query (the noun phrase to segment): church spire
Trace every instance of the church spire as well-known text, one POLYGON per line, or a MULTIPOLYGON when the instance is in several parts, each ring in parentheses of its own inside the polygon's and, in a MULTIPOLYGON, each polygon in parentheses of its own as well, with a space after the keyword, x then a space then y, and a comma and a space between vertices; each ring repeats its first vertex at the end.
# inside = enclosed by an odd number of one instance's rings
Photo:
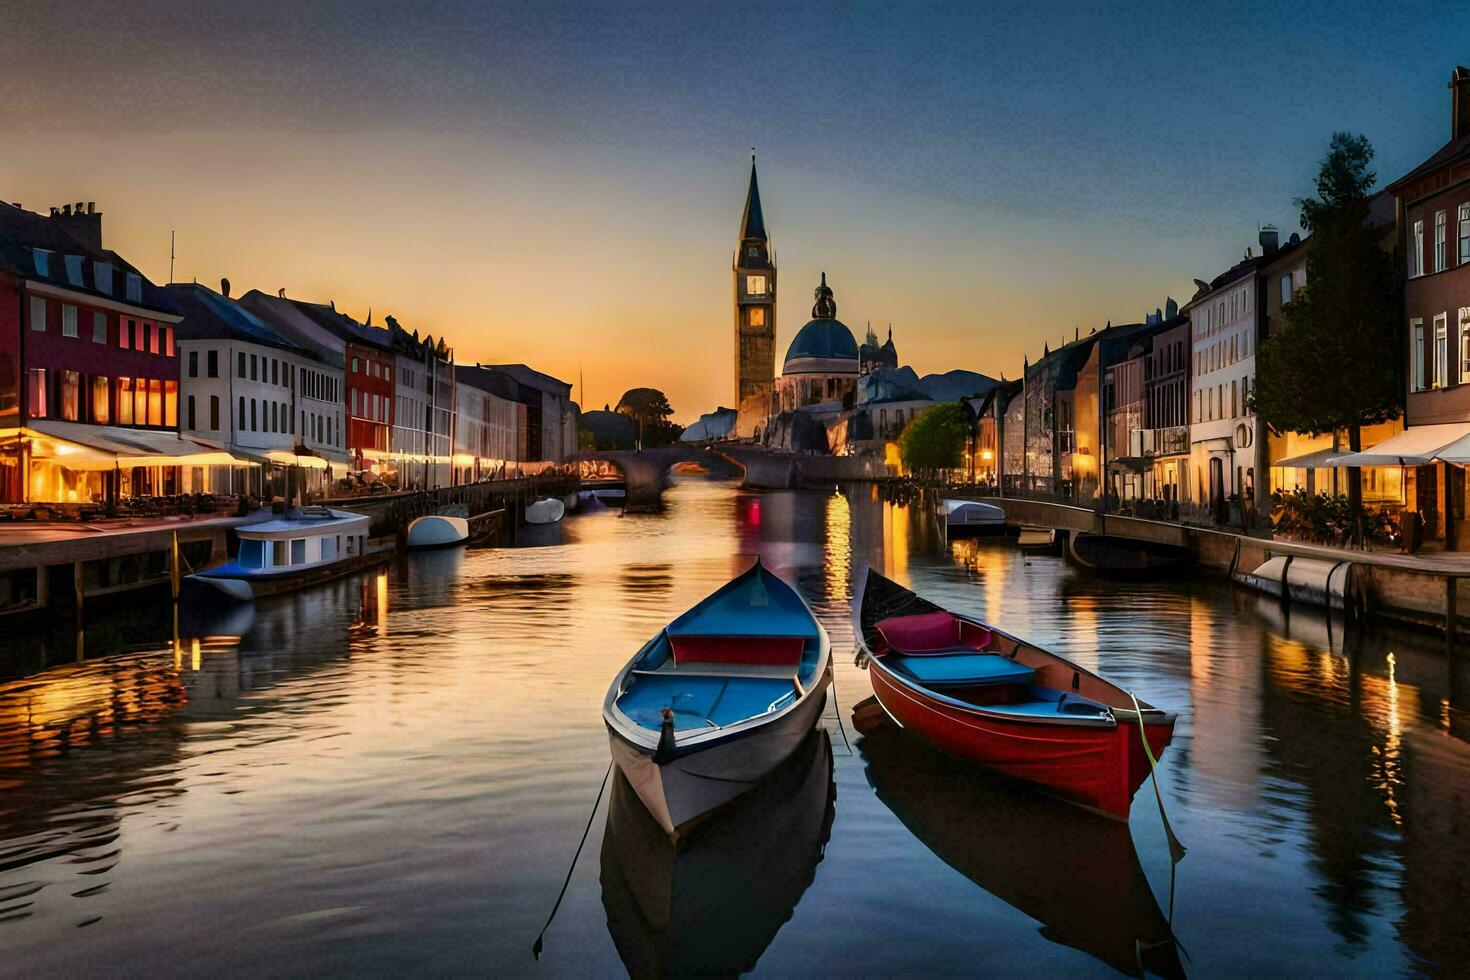
POLYGON ((763 220, 756 170, 754 153, 752 153, 752 164, 746 204, 742 220, 740 237, 742 241, 758 240, 763 242, 767 240, 767 235, 763 220))

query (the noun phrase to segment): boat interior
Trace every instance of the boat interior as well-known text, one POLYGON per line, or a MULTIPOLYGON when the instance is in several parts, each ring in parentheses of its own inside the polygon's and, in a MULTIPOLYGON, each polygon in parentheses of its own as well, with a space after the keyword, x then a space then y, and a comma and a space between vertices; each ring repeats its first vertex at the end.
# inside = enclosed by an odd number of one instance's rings
POLYGON ((820 633, 807 608, 788 586, 757 568, 692 608, 647 644, 628 671, 616 703, 624 715, 643 728, 658 732, 664 708, 673 710, 676 730, 721 728, 783 709, 798 700, 816 679, 821 653, 820 633))
MULTIPOLYGON (((874 624, 883 644, 873 653, 896 674, 943 697, 985 707, 987 711, 1030 718, 1062 715, 1075 718, 1095 718, 1107 715, 1109 704, 1085 695, 1082 673, 1027 645, 944 611, 890 617, 874 624)), ((1086 675, 1087 687, 1112 686, 1091 675, 1086 675)))

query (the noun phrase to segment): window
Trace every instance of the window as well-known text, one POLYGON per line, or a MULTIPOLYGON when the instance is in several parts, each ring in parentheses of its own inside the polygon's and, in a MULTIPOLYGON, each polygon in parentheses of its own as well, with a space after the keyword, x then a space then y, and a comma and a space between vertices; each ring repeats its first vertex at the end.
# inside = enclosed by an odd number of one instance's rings
POLYGON ((158 329, 161 334, 161 353, 172 358, 175 354, 174 334, 173 329, 170 325, 159 324, 158 329))
POLYGON ((271 563, 272 567, 279 567, 288 565, 287 552, 288 541, 284 540, 275 540, 270 542, 271 546, 271 563))
POLYGON ((255 381, 259 380, 259 357, 253 353, 250 357, 250 380, 255 381))
POLYGON ((110 422, 110 388, 109 379, 105 377, 93 377, 91 381, 91 417, 93 422, 99 424, 106 424, 110 422))
MULTIPOLYGON (((160 379, 149 379, 148 384, 148 425, 153 426, 163 426, 165 417, 165 411, 163 383, 160 379)), ((177 425, 175 404, 175 418, 174 425, 177 425)))
POLYGON ((141 426, 148 424, 148 405, 149 385, 146 379, 139 378, 134 380, 134 423, 141 426))
POLYGON ((358 400, 359 392, 354 388, 351 392, 351 414, 355 417, 359 416, 358 400))
POLYGON ((1458 380, 1461 384, 1470 381, 1470 307, 1461 307, 1458 314, 1458 332, 1461 357, 1458 380))
POLYGON ((763 296, 766 292, 766 278, 762 275, 747 275, 746 279, 747 295, 754 296, 763 296))
POLYGON ((1412 350, 1412 380, 1411 391, 1424 391, 1425 341, 1422 320, 1411 320, 1412 350))
POLYGON ((278 432, 278 420, 277 416, 278 410, 278 406, 276 402, 270 402, 269 407, 269 415, 267 425, 267 431, 274 432, 278 432))
POLYGON ((83 257, 78 255, 65 255, 64 260, 68 284, 78 287, 83 286, 83 257))
POLYGON ((47 414, 47 381, 45 368, 29 368, 27 372, 27 415, 32 418, 45 418, 47 414))
POLYGON ((1446 253, 1447 214, 1445 210, 1435 212, 1434 241, 1434 272, 1445 271, 1447 258, 1446 253))
POLYGON ((139 350, 145 349, 145 340, 147 351, 155 354, 160 352, 161 325, 141 320, 140 324, 143 339, 138 346, 139 350))
POLYGON ((1291 302, 1292 294, 1292 276, 1289 274, 1280 277, 1281 302, 1284 307, 1291 302))
POLYGON ((197 429, 196 408, 196 400, 194 395, 188 395, 186 405, 186 423, 188 429, 193 430, 197 429))
POLYGON ((1408 274, 1411 278, 1423 275, 1424 228, 1422 219, 1413 223, 1409 246, 1409 261, 1408 274))
POLYGON ((62 370, 60 374, 59 400, 62 419, 69 421, 78 421, 80 410, 80 372, 73 370, 62 370))
POLYGON ((250 401, 250 431, 258 431, 258 421, 257 402, 253 397, 250 401))
POLYGON ((1462 203, 1458 209, 1458 265, 1470 264, 1470 203, 1462 203))
POLYGON ((246 366, 246 355, 243 351, 238 353, 237 378, 244 379, 247 377, 246 366))
POLYGON ((245 400, 243 396, 240 396, 239 399, 235 425, 236 431, 244 431, 245 427, 245 400))
POLYGON ((188 377, 194 378, 198 378, 198 351, 190 351, 188 354, 188 377))
POLYGON ((30 307, 31 331, 44 332, 47 328, 47 304, 45 299, 41 297, 32 297, 30 307))
POLYGON ((749 324, 756 327, 763 326, 766 324, 765 308, 760 306, 756 306, 749 309, 749 324))
POLYGON ((216 394, 210 397, 210 427, 211 431, 218 431, 220 426, 220 399, 216 394))
POLYGON ((112 285, 113 267, 108 263, 98 261, 94 263, 94 285, 97 290, 107 295, 112 295, 112 285))
POLYGON ((93 342, 97 343, 106 344, 108 339, 107 318, 106 314, 100 311, 94 311, 93 315, 92 336, 93 342))
POLYGON ((61 304, 61 327, 63 336, 74 338, 78 336, 77 317, 77 308, 70 304, 61 304))
POLYGON ((271 384, 279 386, 280 382, 280 362, 275 359, 271 359, 271 384))
POLYGON ((133 320, 125 318, 119 318, 118 345, 120 349, 130 349, 132 345, 131 341, 133 326, 133 320))
POLYGON ((264 567, 264 559, 265 553, 263 541, 256 539, 245 539, 241 538, 236 560, 241 567, 249 569, 256 569, 264 567))
POLYGON ((359 372, 359 360, 356 356, 351 359, 351 370, 354 374, 359 372))
POLYGON ((142 286, 141 277, 135 273, 128 273, 126 277, 126 298, 129 302, 138 303, 142 302, 142 286))
POLYGON ((124 377, 118 379, 118 390, 117 409, 118 423, 125 425, 132 425, 134 417, 134 400, 133 379, 124 377))
POLYGON ((302 538, 298 538, 290 540, 291 564, 297 565, 306 563, 306 539, 302 538))
MULTIPOLYGON (((170 379, 163 382, 164 402, 164 416, 163 423, 167 428, 178 429, 178 381, 170 379)), ((191 414, 191 428, 193 427, 191 414)))
POLYGON ((49 253, 45 250, 33 247, 32 252, 33 263, 37 276, 41 278, 49 278, 49 253))
POLYGON ((1436 388, 1446 387, 1448 381, 1447 375, 1448 355, 1447 317, 1444 313, 1434 317, 1434 355, 1432 385, 1436 388))

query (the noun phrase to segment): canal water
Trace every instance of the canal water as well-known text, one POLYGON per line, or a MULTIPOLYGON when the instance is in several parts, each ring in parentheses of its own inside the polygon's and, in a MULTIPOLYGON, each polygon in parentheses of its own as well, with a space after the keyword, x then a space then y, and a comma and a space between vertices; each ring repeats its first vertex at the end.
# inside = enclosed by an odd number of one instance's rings
POLYGON ((1006 542, 941 544, 925 511, 883 503, 872 490, 751 494, 719 482, 679 480, 659 516, 579 515, 522 547, 412 554, 376 574, 268 602, 234 619, 181 623, 177 644, 169 612, 143 608, 96 617, 79 641, 71 631, 5 637, 0 655, 0 833, 0 975, 434 973, 557 976, 681 970, 770 974, 1106 974, 1147 969, 1188 975, 1464 973, 1470 965, 1470 716, 1462 709, 1470 676, 1452 673, 1433 640, 1409 634, 1343 635, 1340 626, 1201 578, 1122 584, 1085 577, 1054 556, 1024 557, 1006 542), (848 711, 871 691, 850 653, 852 589, 870 563, 935 600, 1028 636, 1180 714, 1156 778, 1168 819, 1188 853, 1173 863, 1151 782, 1139 789, 1129 826, 1108 822, 929 753, 886 731, 857 737, 848 711), (530 948, 560 887, 609 761, 599 707, 611 675, 656 629, 759 556, 802 589, 832 635, 838 707, 768 787, 670 855, 624 784, 612 781, 538 962, 530 948))

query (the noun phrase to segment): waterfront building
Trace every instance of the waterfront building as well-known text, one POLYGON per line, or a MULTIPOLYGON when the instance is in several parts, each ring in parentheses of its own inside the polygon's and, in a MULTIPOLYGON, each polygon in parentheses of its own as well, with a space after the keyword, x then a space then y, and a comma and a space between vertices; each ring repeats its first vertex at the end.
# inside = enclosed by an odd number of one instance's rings
POLYGON ((858 347, 849 328, 837 318, 837 308, 832 291, 823 272, 821 282, 814 291, 815 301, 812 310, 812 319, 798 331, 787 350, 781 374, 776 386, 778 411, 787 412, 822 403, 837 403, 838 408, 855 388, 859 372, 859 356, 858 347))
POLYGON ((1019 487, 1023 492, 1070 498, 1076 497, 1078 480, 1090 477, 1095 480, 1096 474, 1089 472, 1094 464, 1090 445, 1079 448, 1076 436, 1075 392, 1080 372, 1092 353, 1097 337, 1095 332, 1086 337, 1074 336, 1074 340, 1053 351, 1044 347, 1043 356, 1035 364, 1025 363, 1021 426, 1024 444, 1019 487))
POLYGON ((528 408, 520 399, 520 390, 514 378, 503 372, 479 366, 455 366, 454 394, 456 410, 452 459, 454 484, 463 484, 516 475, 521 458, 520 434, 524 429, 528 408))
POLYGON ((453 477, 451 470, 452 444, 457 406, 453 352, 441 337, 437 343, 431 335, 421 340, 416 330, 411 334, 402 328, 393 316, 385 319, 394 353, 395 403, 393 409, 392 450, 402 489, 426 489, 450 485, 453 477))
POLYGON ((1188 317, 1180 316, 1154 336, 1145 366, 1144 389, 1144 423, 1129 454, 1149 461, 1144 473, 1144 498, 1174 505, 1187 487, 1187 462, 1190 452, 1189 415, 1191 329, 1188 317))
POLYGON ((1465 465, 1432 459, 1436 452, 1470 435, 1470 68, 1456 67, 1450 79, 1450 139, 1446 144, 1387 188, 1398 204, 1401 252, 1407 264, 1404 290, 1405 348, 1408 367, 1403 440, 1417 444, 1407 448, 1391 447, 1387 450, 1426 461, 1406 469, 1405 505, 1420 514, 1426 538, 1439 539, 1448 549, 1470 550, 1465 465))
POLYGON ((1191 450, 1188 476, 1180 482, 1186 493, 1184 512, 1193 519, 1222 523, 1240 523, 1259 508, 1270 509, 1266 494, 1257 499, 1257 475, 1265 472, 1265 443, 1249 401, 1255 378, 1256 353, 1260 340, 1262 288, 1261 266, 1276 252, 1276 229, 1266 225, 1258 236, 1263 255, 1254 255, 1247 249, 1243 260, 1208 283, 1199 282, 1199 289, 1183 309, 1191 322, 1190 409, 1191 450))
POLYGON ((754 158, 752 157, 750 179, 737 247, 732 262, 734 282, 736 435, 740 438, 761 438, 771 408, 774 374, 776 291, 777 269, 763 217, 754 158))
POLYGON ((335 303, 320 304, 290 299, 282 293, 273 297, 254 289, 241 298, 241 304, 285 336, 308 347, 330 352, 333 360, 340 357, 343 370, 342 413, 336 418, 308 419, 308 425, 323 425, 327 443, 346 452, 351 473, 369 473, 391 486, 399 485, 391 450, 395 365, 389 331, 369 327, 335 310, 335 303))
POLYGON ((577 406, 571 400, 572 385, 522 364, 502 364, 491 366, 513 379, 517 387, 517 400, 526 407, 520 442, 521 450, 517 458, 522 463, 560 464, 568 461, 577 448, 577 406))
POLYGON ((151 282, 134 266, 102 244, 102 214, 90 203, 64 206, 42 215, 0 202, 0 503, 112 504, 122 497, 182 493, 181 467, 222 455, 178 435, 179 370, 174 329, 182 316, 165 291, 151 282))
MULTIPOLYGON (((988 393, 975 397, 962 399, 970 414, 972 421, 971 435, 967 451, 967 470, 969 481, 997 488, 1004 485, 1007 437, 1006 426, 1007 410, 1012 402, 1021 405, 1022 381, 999 381, 988 393)), ((1021 465, 1020 458, 1021 434, 1017 432, 1011 442, 1015 448, 1014 463, 1018 470, 1021 465)))
POLYGON ((260 497, 287 496, 286 468, 294 465, 303 477, 303 490, 314 495, 327 493, 333 476, 346 474, 347 454, 330 440, 338 434, 340 416, 342 368, 324 362, 320 354, 294 342, 228 296, 227 280, 219 293, 200 284, 170 284, 167 294, 185 315, 177 326, 182 394, 180 426, 192 438, 217 442, 239 461, 239 465, 200 467, 185 472, 187 490, 221 493, 248 493, 260 497))

